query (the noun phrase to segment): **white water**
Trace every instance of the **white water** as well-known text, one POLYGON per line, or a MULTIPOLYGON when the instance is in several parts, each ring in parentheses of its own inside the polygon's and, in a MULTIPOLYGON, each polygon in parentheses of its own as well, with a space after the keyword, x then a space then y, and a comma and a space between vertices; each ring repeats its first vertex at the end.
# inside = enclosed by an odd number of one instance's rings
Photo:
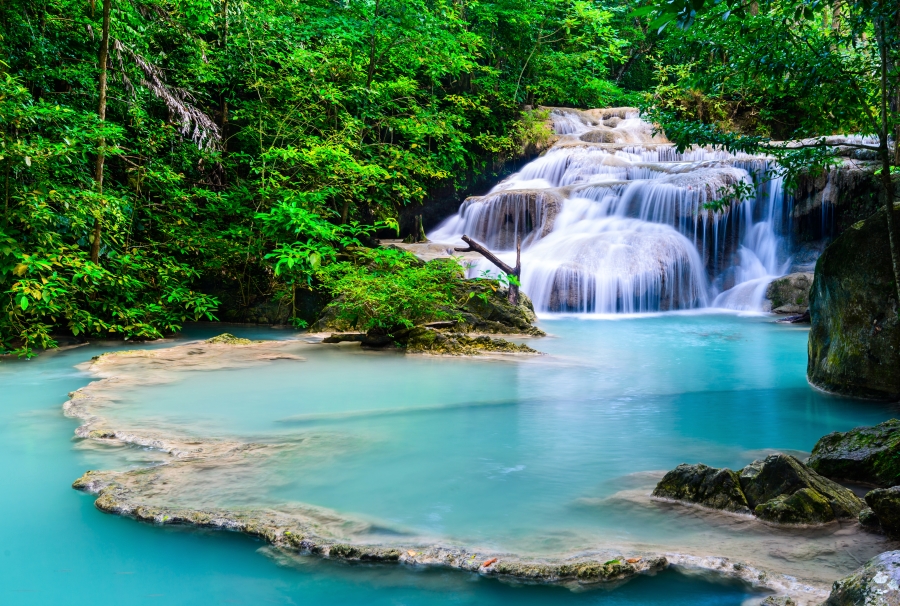
MULTIPOLYGON (((560 140, 546 153, 481 197, 469 197, 455 214, 427 236, 434 242, 458 243, 465 234, 499 252, 502 258, 514 262, 516 240, 522 241, 522 287, 539 310, 605 313, 633 313, 715 306, 743 310, 762 310, 767 283, 789 271, 786 236, 789 231, 790 201, 767 158, 697 148, 680 153, 631 109, 579 111, 556 109, 550 114, 560 140), (705 210, 703 205, 722 196, 724 189, 738 181, 754 185, 756 194, 720 212, 705 210)), ((481 261, 470 269, 472 275, 496 270, 488 261, 481 261)))

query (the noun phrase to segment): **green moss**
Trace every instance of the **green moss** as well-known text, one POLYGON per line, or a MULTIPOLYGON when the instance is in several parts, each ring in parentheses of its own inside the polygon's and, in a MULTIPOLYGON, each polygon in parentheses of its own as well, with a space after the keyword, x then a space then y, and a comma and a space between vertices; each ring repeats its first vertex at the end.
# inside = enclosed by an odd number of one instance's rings
POLYGON ((804 488, 791 495, 783 495, 759 505, 755 508, 754 512, 760 519, 785 524, 820 524, 835 520, 835 515, 828 500, 824 496, 809 488, 804 488))
POLYGON ((206 343, 213 344, 243 345, 250 344, 253 342, 248 339, 235 337, 235 336, 229 333, 224 333, 217 336, 206 340, 206 343))

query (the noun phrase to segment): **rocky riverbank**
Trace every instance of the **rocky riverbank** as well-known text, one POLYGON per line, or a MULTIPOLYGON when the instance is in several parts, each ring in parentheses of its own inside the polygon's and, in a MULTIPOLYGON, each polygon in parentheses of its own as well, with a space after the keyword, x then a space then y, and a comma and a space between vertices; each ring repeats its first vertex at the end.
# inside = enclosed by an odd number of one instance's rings
POLYGON ((653 493, 654 497, 688 502, 735 513, 751 514, 767 522, 782 524, 823 524, 837 520, 856 519, 866 504, 850 490, 818 474, 793 456, 777 454, 751 463, 738 472, 727 469, 716 469, 702 464, 694 465, 683 464, 667 474, 659 483, 653 493))

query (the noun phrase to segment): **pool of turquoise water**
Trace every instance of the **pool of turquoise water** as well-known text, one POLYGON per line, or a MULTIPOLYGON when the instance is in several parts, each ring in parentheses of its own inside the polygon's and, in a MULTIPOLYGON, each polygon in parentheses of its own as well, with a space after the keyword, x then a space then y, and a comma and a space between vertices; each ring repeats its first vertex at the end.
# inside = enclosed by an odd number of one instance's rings
POLYGON ((645 472, 668 470, 683 462, 740 468, 771 450, 809 451, 819 437, 832 431, 881 421, 893 415, 893 407, 832 397, 811 389, 805 381, 806 329, 774 324, 770 318, 704 313, 607 320, 565 318, 543 323, 551 337, 529 341, 548 356, 494 360, 413 356, 364 351, 355 345, 298 345, 292 351, 307 358, 305 362, 284 360, 250 368, 181 373, 176 381, 123 392, 116 407, 107 412, 113 426, 147 426, 205 436, 236 436, 248 440, 299 440, 301 445, 261 464, 216 475, 205 468, 192 482, 183 504, 243 506, 300 501, 360 517, 399 532, 475 546, 543 554, 596 546, 661 545, 674 550, 697 537, 706 520, 683 520, 676 524, 668 510, 640 507, 615 495, 624 490, 644 488, 648 494, 657 479, 645 472))
MULTIPOLYGON (((224 494, 224 499, 298 500, 384 520, 416 531, 479 540, 517 541, 530 528, 552 528, 550 540, 565 542, 585 529, 607 532, 602 501, 642 471, 667 468, 684 460, 739 466, 764 447, 808 450, 821 434, 897 415, 892 407, 841 400, 812 391, 805 383, 805 335, 802 330, 769 324, 766 319, 683 315, 608 321, 562 319, 543 323, 551 337, 533 342, 550 356, 529 360, 501 361, 407 358, 322 345, 305 353, 306 362, 279 361, 250 369, 185 374, 179 381, 125 396, 115 412, 124 422, 145 419, 205 435, 237 435, 255 440, 314 433, 326 455, 302 453, 273 462, 257 486, 224 494)), ((352 604, 451 604, 536 603, 634 605, 679 604, 737 605, 752 597, 747 588, 669 572, 636 580, 612 592, 512 585, 463 573, 344 565, 304 558, 287 564, 258 553, 264 546, 236 535, 157 528, 102 514, 93 508, 91 497, 73 491, 69 484, 85 470, 139 466, 147 455, 138 449, 86 449, 71 437, 76 423, 60 414, 67 393, 91 379, 72 367, 105 349, 98 345, 48 354, 31 361, 0 361, 0 451, 7 488, 0 502, 0 604, 211 604, 215 603, 352 604)), ((273 338, 287 333, 227 327, 242 336, 273 338)), ((206 337, 222 330, 198 326, 186 338, 206 337)))

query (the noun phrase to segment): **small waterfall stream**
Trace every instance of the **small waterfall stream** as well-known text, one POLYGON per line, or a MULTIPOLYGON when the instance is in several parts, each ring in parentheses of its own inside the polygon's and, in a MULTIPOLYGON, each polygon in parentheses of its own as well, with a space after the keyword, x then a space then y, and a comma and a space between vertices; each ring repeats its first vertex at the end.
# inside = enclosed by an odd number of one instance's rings
MULTIPOLYGON (((709 307, 749 310, 762 310, 767 283, 790 270, 789 241, 791 201, 768 158, 696 148, 679 153, 631 108, 584 111, 553 109, 550 116, 559 139, 549 151, 481 196, 467 198, 456 213, 427 236, 434 242, 455 243, 465 234, 485 244, 505 259, 513 260, 517 238, 522 242, 522 286, 540 312, 635 313, 709 307), (754 186, 755 195, 718 213, 704 208, 704 204, 722 197, 723 190, 740 181, 754 186)), ((470 267, 470 276, 496 269, 485 260, 470 267)))

